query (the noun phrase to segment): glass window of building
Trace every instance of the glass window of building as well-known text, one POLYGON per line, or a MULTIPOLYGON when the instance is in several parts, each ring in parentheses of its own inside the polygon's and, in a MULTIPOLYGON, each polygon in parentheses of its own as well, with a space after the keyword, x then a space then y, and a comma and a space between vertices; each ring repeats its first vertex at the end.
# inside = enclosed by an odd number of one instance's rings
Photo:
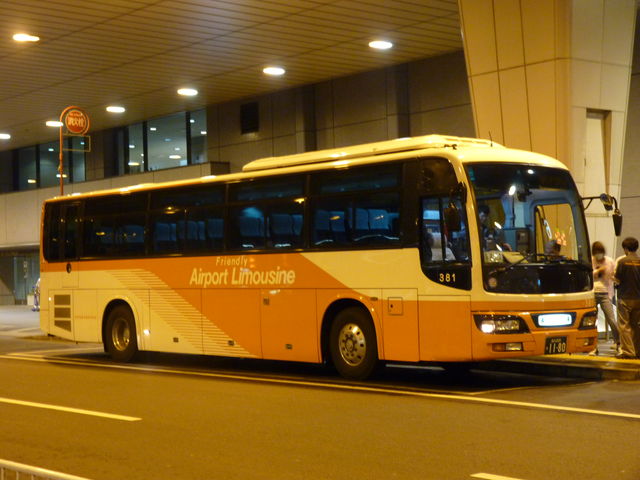
POLYGON ((126 146, 126 152, 129 155, 125 155, 127 165, 125 169, 129 173, 139 173, 144 172, 145 168, 144 137, 144 128, 142 123, 132 125, 127 128, 128 136, 128 143, 126 146))
POLYGON ((70 136, 66 141, 67 143, 64 158, 66 173, 69 169, 71 174, 70 177, 72 182, 81 182, 86 179, 85 170, 85 152, 90 148, 90 144, 86 144, 87 140, 84 136, 70 136), (71 168, 70 169, 66 168, 68 164, 71 168))
POLYGON ((151 120, 147 122, 148 164, 149 170, 156 170, 184 166, 188 164, 187 142, 186 131, 186 112, 176 114, 151 120))
POLYGON ((37 182, 37 156, 36 147, 32 146, 18 150, 18 190, 23 190, 34 189, 38 187, 37 182))
POLYGON ((190 128, 191 150, 191 163, 194 164, 206 163, 207 159, 206 140, 207 131, 206 112, 205 108, 197 111, 190 112, 190 128))
POLYGON ((39 145, 40 173, 40 187, 51 187, 59 185, 59 178, 57 178, 59 162, 59 141, 39 145))

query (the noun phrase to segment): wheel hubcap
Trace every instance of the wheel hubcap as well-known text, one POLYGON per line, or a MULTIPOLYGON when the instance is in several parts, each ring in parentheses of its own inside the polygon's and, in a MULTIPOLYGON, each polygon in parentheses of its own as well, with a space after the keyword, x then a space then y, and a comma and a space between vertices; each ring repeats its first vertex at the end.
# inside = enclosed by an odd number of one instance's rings
POLYGON ((364 333, 358 325, 353 323, 347 323, 341 330, 339 336, 339 349, 342 359, 351 366, 358 366, 364 360, 366 353, 366 341, 364 333))
POLYGON ((130 331, 128 323, 125 319, 121 318, 117 318, 113 323, 112 334, 112 342, 115 348, 120 351, 124 351, 128 346, 130 342, 130 331))

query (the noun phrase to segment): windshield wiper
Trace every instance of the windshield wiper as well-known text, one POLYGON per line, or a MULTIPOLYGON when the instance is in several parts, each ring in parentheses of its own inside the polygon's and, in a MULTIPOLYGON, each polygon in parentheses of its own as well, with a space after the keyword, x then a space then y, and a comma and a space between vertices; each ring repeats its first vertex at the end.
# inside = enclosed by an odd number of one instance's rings
POLYGON ((529 253, 527 254, 523 254, 522 258, 515 262, 499 267, 494 270, 497 273, 503 273, 524 262, 527 261, 533 260, 533 263, 556 264, 564 263, 577 265, 590 270, 591 267, 578 260, 572 259, 562 256, 552 255, 541 253, 529 253), (542 262, 538 262, 538 260, 542 260, 542 262))

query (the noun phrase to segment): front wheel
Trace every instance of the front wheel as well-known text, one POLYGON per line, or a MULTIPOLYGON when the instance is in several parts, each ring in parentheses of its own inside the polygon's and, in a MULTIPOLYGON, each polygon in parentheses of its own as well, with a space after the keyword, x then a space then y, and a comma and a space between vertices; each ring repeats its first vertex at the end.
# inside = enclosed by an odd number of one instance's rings
POLYGON ((105 348, 113 360, 121 362, 128 362, 132 360, 137 352, 137 340, 135 323, 132 312, 128 306, 123 305, 119 305, 110 312, 107 318, 104 339, 105 348))
POLYGON ((338 314, 332 323, 330 335, 330 352, 333 363, 338 372, 345 378, 362 380, 368 378, 374 371, 379 364, 378 359, 377 342, 374 328, 370 317, 366 311, 358 307, 349 307, 338 314))

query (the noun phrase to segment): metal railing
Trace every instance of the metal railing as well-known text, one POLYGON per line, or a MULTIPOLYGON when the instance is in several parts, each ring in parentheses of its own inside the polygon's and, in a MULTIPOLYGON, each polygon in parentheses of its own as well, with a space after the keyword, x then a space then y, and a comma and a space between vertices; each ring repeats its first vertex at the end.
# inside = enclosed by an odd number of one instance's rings
POLYGON ((53 471, 46 469, 27 465, 0 459, 0 480, 90 480, 86 478, 53 471))

